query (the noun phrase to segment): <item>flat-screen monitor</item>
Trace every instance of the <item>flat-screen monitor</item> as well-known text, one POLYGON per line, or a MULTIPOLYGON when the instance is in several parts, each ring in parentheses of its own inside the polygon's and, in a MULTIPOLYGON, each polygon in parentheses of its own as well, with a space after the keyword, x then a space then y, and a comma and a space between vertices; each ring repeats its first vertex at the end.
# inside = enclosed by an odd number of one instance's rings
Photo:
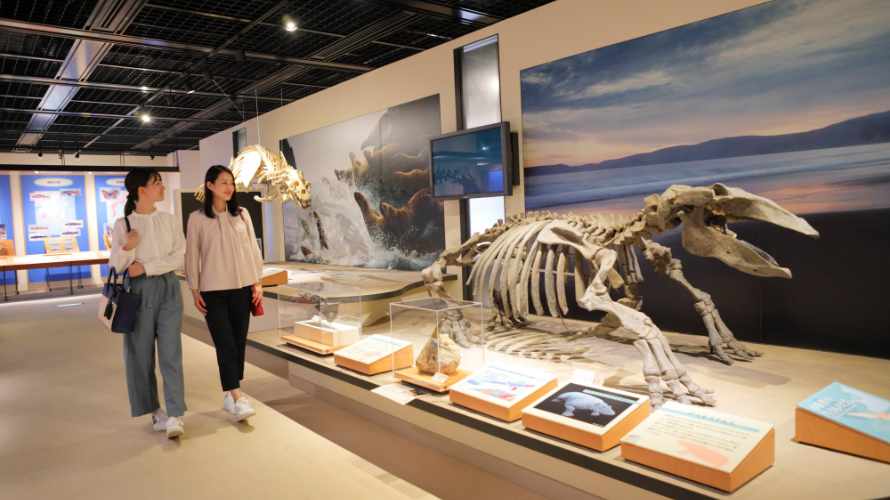
POLYGON ((442 199, 502 196, 510 195, 512 191, 512 146, 508 121, 495 124, 466 130, 431 138, 431 157, 430 174, 433 197, 442 199))

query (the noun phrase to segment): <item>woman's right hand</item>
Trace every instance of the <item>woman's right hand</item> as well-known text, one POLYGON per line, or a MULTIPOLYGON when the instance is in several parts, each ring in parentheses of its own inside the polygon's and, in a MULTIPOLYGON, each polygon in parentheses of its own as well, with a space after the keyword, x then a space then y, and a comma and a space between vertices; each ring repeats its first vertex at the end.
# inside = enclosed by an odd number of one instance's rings
POLYGON ((206 304, 203 298, 198 290, 192 290, 194 302, 196 308, 201 314, 206 315, 207 313, 206 304))
POLYGON ((126 251, 131 251, 137 247, 140 239, 139 233, 135 230, 132 230, 127 233, 127 237, 126 242, 122 248, 126 251))

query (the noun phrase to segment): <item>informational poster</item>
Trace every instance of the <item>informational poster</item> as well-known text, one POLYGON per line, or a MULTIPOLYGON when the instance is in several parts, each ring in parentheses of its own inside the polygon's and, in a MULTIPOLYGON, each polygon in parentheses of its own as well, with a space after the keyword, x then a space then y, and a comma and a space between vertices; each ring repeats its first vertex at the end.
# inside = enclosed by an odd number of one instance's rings
POLYGON ((9 175, 0 175, 0 240, 13 239, 12 218, 11 206, 12 206, 10 183, 9 175))
MULTIPOLYGON (((95 188, 97 219, 97 227, 99 238, 99 250, 110 250, 112 239, 112 232, 115 221, 123 217, 127 194, 124 184, 125 175, 95 175, 95 188)), ((101 265, 100 273, 103 278, 107 275, 107 265, 101 265)))
POLYGON ((671 401, 666 403, 623 439, 622 442, 631 444, 724 472, 732 472, 748 455, 772 428, 771 424, 671 401))
MULTIPOLYGON (((21 179, 22 191, 22 203, 25 227, 26 254, 45 254, 44 239, 54 237, 69 237, 75 240, 79 249, 84 250, 89 249, 86 220, 85 195, 85 184, 84 177, 79 175, 58 176, 46 175, 23 175, 21 179)), ((50 272, 53 280, 69 278, 69 268, 53 268, 50 272)), ((46 269, 29 270, 29 280, 40 282, 45 281, 46 269)), ((72 268, 75 279, 79 271, 82 277, 89 277, 89 265, 72 268)))

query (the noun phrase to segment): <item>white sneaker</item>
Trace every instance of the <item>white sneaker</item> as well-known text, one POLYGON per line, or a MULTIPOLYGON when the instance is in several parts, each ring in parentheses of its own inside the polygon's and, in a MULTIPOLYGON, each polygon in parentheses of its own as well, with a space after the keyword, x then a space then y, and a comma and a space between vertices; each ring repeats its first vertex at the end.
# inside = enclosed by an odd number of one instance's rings
POLYGON ((224 398, 223 405, 223 409, 227 412, 234 416, 236 413, 235 405, 235 401, 230 393, 226 391, 224 398))
POLYGON ((165 431, 168 417, 163 409, 158 409, 151 415, 152 421, 152 427, 154 431, 158 432, 165 431))
POLYGON ((254 415, 255 415, 255 411, 250 402, 247 398, 242 396, 241 398, 234 402, 234 415, 237 422, 241 422, 254 415))
POLYGON ((182 436, 184 433, 184 425, 182 419, 179 417, 169 417, 166 422, 166 434, 169 439, 173 439, 182 436))

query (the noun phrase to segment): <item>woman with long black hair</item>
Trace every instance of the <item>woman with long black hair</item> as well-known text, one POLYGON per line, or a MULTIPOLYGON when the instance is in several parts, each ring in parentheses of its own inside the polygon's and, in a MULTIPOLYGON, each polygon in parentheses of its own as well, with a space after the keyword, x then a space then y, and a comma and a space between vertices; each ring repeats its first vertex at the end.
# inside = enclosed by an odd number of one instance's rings
POLYGON ((221 165, 214 165, 206 171, 204 189, 204 206, 190 215, 187 228, 186 274, 196 308, 204 315, 216 349, 220 380, 224 394, 223 407, 237 421, 242 421, 256 413, 249 401, 240 391, 240 382, 243 378, 247 332, 249 325, 251 306, 259 306, 262 296, 261 280, 263 262, 249 213, 238 205, 235 195, 234 176, 229 169, 221 165))
POLYGON ((131 280, 132 291, 142 296, 135 331, 123 336, 124 356, 131 415, 135 417, 151 413, 154 431, 165 431, 170 439, 184 434, 183 417, 185 409, 181 335, 182 301, 179 282, 173 272, 184 264, 185 240, 173 215, 156 209, 154 204, 164 199, 165 189, 161 175, 154 169, 138 168, 130 171, 124 180, 128 194, 123 217, 116 221, 113 228, 109 265, 120 273, 127 272, 131 280), (156 348, 164 385, 166 413, 160 408, 155 370, 155 354, 156 348))

